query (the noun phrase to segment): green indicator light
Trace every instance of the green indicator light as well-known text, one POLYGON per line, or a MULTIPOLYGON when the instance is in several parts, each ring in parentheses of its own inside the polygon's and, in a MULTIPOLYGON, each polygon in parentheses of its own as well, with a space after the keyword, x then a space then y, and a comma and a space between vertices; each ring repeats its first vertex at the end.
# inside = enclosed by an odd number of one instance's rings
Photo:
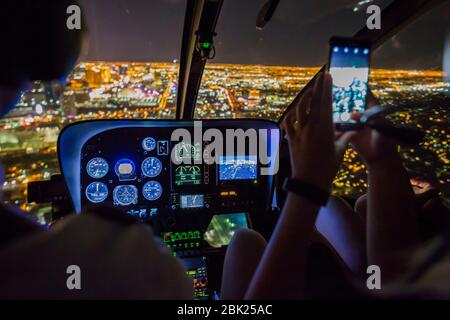
POLYGON ((205 43, 201 43, 202 48, 207 49, 211 48, 212 47, 212 43, 204 42, 205 43))

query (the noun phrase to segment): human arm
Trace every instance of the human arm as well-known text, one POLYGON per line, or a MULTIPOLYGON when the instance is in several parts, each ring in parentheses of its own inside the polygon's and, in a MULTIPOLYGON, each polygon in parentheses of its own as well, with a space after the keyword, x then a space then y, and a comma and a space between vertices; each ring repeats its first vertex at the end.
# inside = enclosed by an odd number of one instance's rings
MULTIPOLYGON (((305 283, 305 273, 307 252, 314 226, 320 206, 309 199, 289 192, 276 227, 251 282, 246 295, 246 299, 293 299, 302 297, 305 283)), ((311 184, 325 191, 330 191, 332 181, 337 171, 339 160, 339 155, 336 148, 331 112, 331 78, 329 74, 321 74, 316 81, 312 92, 305 92, 294 111, 290 112, 284 122, 284 127, 290 152, 292 174, 292 178, 311 184)), ((350 138, 350 134, 343 134, 338 141, 339 146, 345 145, 346 141, 350 138)))
MULTIPOLYGON (((356 152, 362 157, 368 169, 368 186, 366 227, 367 231, 367 243, 368 265, 377 265, 381 268, 384 279, 389 280, 401 275, 406 269, 408 260, 405 256, 408 249, 412 248, 419 240, 419 231, 417 223, 418 208, 408 174, 404 167, 395 142, 375 130, 369 128, 365 128, 352 137, 351 143, 356 152)), ((368 101, 370 106, 377 103, 371 94, 368 101)), ((359 115, 355 115, 353 119, 358 120, 359 115)))

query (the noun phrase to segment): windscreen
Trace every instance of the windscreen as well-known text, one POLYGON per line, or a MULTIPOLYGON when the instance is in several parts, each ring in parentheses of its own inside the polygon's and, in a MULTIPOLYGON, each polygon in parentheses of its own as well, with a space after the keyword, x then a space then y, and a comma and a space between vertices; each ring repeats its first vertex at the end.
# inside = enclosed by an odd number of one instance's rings
POLYGON ((366 1, 346 0, 318 0, 312 1, 284 0, 280 2, 272 18, 261 31, 256 28, 256 16, 265 2, 261 0, 225 0, 219 18, 214 39, 216 54, 215 58, 207 62, 198 95, 195 117, 200 119, 223 118, 262 118, 277 121, 302 88, 310 81, 321 67, 327 63, 329 50, 329 39, 334 36, 351 37, 364 27, 369 16, 366 12, 369 5, 377 5, 381 10, 390 4, 392 0, 370 0, 366 1))

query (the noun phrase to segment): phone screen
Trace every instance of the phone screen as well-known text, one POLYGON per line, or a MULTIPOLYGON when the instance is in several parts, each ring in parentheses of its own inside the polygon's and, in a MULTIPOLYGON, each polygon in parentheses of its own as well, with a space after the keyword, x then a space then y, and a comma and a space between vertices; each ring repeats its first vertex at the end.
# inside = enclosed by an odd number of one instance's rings
POLYGON ((332 42, 330 55, 329 70, 333 80, 332 94, 333 119, 335 123, 345 123, 354 122, 350 117, 351 113, 356 112, 364 112, 366 105, 366 98, 368 90, 369 64, 370 50, 368 46, 364 45, 354 45, 336 42, 332 42))

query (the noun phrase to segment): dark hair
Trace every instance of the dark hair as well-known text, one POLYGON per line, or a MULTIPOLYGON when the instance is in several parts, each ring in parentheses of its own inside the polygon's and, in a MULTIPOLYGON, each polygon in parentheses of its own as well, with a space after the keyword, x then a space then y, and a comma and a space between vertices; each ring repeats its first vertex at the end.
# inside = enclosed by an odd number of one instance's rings
POLYGON ((0 29, 3 57, 0 61, 0 85, 7 86, 19 86, 26 81, 40 80, 47 81, 60 78, 68 74, 76 62, 81 50, 84 25, 82 25, 81 30, 69 30, 66 25, 68 17, 67 8, 72 5, 78 5, 76 1, 62 0, 55 1, 49 0, 31 0, 23 1, 17 0, 2 4, 2 11, 0 19, 0 29))

